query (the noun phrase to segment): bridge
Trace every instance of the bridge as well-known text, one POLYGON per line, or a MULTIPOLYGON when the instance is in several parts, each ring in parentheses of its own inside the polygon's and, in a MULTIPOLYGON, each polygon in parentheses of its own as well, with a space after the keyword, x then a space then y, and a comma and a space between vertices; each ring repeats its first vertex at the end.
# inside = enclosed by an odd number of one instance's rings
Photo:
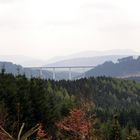
POLYGON ((83 77, 85 77, 85 69, 89 69, 87 70, 95 68, 95 66, 84 66, 80 65, 82 66, 55 66, 57 67, 53 66, 49 66, 37 67, 25 67, 27 68, 35 70, 39 70, 40 76, 41 78, 42 74, 43 76, 42 71, 46 70, 51 71, 52 71, 52 74, 53 80, 56 80, 56 70, 65 69, 67 72, 68 70, 68 76, 69 78, 67 79, 72 80, 72 70, 75 69, 83 69, 84 72, 82 73, 84 74, 83 77), (52 70, 47 70, 50 69, 52 70))

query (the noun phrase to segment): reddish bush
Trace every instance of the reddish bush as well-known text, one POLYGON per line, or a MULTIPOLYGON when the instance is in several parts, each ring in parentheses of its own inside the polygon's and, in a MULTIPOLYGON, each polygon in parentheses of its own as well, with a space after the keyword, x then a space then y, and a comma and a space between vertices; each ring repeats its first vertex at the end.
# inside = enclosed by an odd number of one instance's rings
POLYGON ((90 134, 91 126, 90 122, 86 119, 85 115, 86 114, 79 109, 76 108, 72 109, 71 109, 68 117, 64 118, 65 119, 56 124, 57 126, 60 130, 69 134, 71 138, 81 140, 87 139, 87 138, 90 134))
POLYGON ((44 129, 42 124, 41 123, 37 132, 36 140, 48 140, 47 134, 46 133, 44 129))

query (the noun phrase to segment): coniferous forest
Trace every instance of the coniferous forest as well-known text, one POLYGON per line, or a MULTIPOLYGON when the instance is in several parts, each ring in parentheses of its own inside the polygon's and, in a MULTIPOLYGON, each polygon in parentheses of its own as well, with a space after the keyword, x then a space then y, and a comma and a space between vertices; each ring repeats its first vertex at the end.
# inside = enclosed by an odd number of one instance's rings
POLYGON ((4 69, 0 74, 0 140, 73 140, 140 140, 140 84, 134 81, 127 80, 108 77, 97 77, 85 78, 73 81, 69 81, 61 80, 62 81, 45 80, 38 78, 34 78, 28 79, 23 75, 14 76, 11 74, 5 74, 4 69))

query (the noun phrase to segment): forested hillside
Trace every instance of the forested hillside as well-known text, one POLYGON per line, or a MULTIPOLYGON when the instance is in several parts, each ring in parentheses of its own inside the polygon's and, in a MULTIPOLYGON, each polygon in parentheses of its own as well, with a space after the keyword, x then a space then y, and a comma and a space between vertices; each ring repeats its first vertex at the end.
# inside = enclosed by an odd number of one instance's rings
MULTIPOLYGON (((25 68, 20 65, 14 64, 11 62, 0 62, 0 72, 3 68, 5 69, 5 73, 9 73, 15 75, 20 75, 18 74, 24 75, 29 78, 34 77, 39 77, 40 75, 40 70, 36 69, 29 68, 25 68)), ((43 78, 47 79, 52 78, 52 73, 46 70, 42 70, 42 78, 43 78)))
POLYGON ((135 77, 137 76, 133 77, 129 77, 126 79, 131 80, 138 82, 140 82, 140 76, 135 77))
MULTIPOLYGON (((33 78, 29 80, 24 76, 19 75, 15 77, 11 74, 5 74, 3 70, 0 76, 0 125, 4 128, 14 136, 16 136, 22 123, 25 122, 25 131, 39 123, 43 124, 47 139, 59 140, 63 140, 74 139, 81 140, 82 138, 86 140, 94 139, 105 140, 126 140, 127 138, 138 140, 139 140, 140 120, 140 84, 133 81, 112 78, 102 77, 93 78, 76 80, 76 81, 59 81, 44 80, 33 78)), ((35 135, 30 139, 34 139, 35 135)))
POLYGON ((119 62, 115 63, 111 61, 107 61, 103 64, 99 65, 93 69, 88 71, 87 73, 86 71, 86 75, 87 77, 94 76, 102 76, 106 75, 104 76, 119 77, 127 77, 136 76, 140 76, 140 57, 139 57, 136 59, 134 59, 131 55, 130 57, 122 58, 123 59, 118 59, 118 61, 119 62))

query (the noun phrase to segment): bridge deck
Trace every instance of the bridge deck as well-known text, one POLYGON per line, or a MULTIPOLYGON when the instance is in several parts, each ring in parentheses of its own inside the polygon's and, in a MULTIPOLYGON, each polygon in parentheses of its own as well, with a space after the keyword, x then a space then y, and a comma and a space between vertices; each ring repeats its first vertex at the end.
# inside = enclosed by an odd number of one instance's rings
POLYGON ((51 66, 45 66, 47 67, 43 66, 45 67, 25 67, 25 68, 38 69, 51 69, 55 68, 55 69, 68 68, 94 68, 96 66, 55 66, 57 67, 51 66))

